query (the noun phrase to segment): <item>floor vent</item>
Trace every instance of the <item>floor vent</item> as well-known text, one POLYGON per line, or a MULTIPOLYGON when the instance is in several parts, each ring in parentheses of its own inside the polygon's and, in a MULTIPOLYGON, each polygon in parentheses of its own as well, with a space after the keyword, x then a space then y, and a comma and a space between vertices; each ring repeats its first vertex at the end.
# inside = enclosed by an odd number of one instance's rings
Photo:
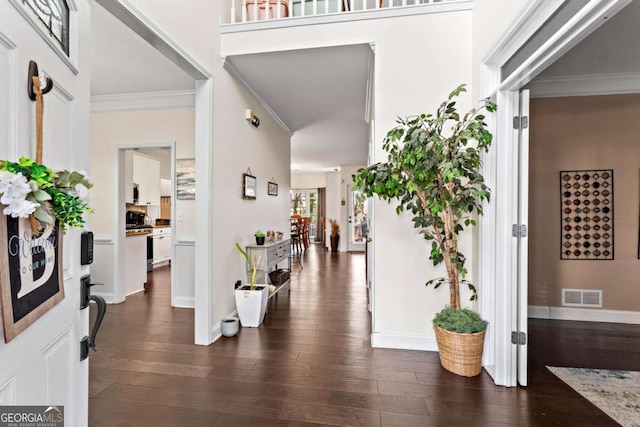
POLYGON ((585 307, 602 308, 602 290, 593 290, 571 289, 562 289, 562 306, 581 307, 585 307))

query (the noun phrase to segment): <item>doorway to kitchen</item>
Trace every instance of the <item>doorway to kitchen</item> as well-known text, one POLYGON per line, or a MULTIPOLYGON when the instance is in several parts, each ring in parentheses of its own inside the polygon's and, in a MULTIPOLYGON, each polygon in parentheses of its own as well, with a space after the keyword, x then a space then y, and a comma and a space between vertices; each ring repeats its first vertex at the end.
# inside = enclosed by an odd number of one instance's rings
POLYGON ((140 292, 150 292, 152 287, 165 286, 169 283, 170 305, 176 307, 184 306, 177 288, 176 271, 172 262, 175 257, 175 247, 174 243, 176 210, 176 142, 158 142, 117 146, 115 159, 117 180, 116 221, 125 231, 124 237, 120 234, 119 250, 115 260, 119 271, 125 272, 121 276, 121 280, 114 283, 114 292, 126 298, 140 292))

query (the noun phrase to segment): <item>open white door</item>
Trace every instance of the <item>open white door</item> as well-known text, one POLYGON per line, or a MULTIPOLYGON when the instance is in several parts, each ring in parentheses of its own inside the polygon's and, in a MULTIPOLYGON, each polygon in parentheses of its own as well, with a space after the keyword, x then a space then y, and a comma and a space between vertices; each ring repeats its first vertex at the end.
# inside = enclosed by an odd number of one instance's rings
POLYGON ((520 94, 519 107, 519 117, 514 118, 514 126, 519 128, 518 147, 518 165, 517 169, 518 179, 518 214, 517 223, 514 227, 514 234, 517 239, 517 312, 516 333, 512 340, 517 347, 517 370, 518 384, 525 387, 528 383, 528 289, 528 212, 529 190, 529 100, 529 90, 522 90, 520 94))
POLYGON ((351 185, 347 185, 347 195, 348 201, 347 205, 348 225, 348 234, 347 249, 351 252, 365 252, 366 237, 370 227, 368 214, 369 204, 366 198, 361 191, 354 190, 351 185))
MULTIPOLYGON (((45 2, 29 0, 5 0, 0 3, 0 159, 16 161, 22 156, 35 158, 35 106, 27 94, 29 61, 36 61, 40 72, 54 81, 53 89, 44 97, 43 163, 55 170, 89 170, 89 71, 88 67, 89 19, 89 2, 56 0, 45 2), (49 16, 56 26, 56 18, 60 16, 56 6, 71 5, 68 19, 63 15, 57 27, 69 28, 68 32, 48 31, 39 19, 49 16), (69 41, 68 55, 52 34, 63 34, 61 38, 69 41)), ((61 270, 65 297, 6 344, 0 327, 0 405, 25 405, 64 406, 64 426, 86 426, 88 410, 88 360, 80 361, 81 339, 88 334, 89 309, 80 310, 80 278, 89 273, 89 267, 80 265, 80 232, 71 228, 63 237, 61 270)), ((46 269, 40 274, 36 254, 45 244, 34 241, 26 244, 32 249, 24 258, 34 270, 33 277, 34 284, 41 282, 41 278, 52 274, 46 269)), ((43 299, 38 286, 25 295, 17 294, 17 302, 37 293, 43 299)), ((7 217, 0 212, 0 220, 7 221, 7 217)), ((11 253, 6 246, 0 249, 11 253)))

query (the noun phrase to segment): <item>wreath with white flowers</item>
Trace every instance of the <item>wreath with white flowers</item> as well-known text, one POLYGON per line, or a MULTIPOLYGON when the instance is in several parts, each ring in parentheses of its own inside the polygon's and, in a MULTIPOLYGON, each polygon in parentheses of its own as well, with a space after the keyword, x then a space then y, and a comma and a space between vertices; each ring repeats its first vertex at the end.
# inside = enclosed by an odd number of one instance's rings
POLYGON ((84 213, 94 213, 88 203, 89 190, 93 185, 84 170, 79 172, 66 170, 57 172, 28 158, 22 157, 17 163, 6 161, 0 161, 0 203, 4 205, 3 214, 15 218, 31 218, 32 228, 37 229, 43 228, 40 223, 54 225, 57 220, 63 230, 72 227, 82 227, 85 223, 84 213))

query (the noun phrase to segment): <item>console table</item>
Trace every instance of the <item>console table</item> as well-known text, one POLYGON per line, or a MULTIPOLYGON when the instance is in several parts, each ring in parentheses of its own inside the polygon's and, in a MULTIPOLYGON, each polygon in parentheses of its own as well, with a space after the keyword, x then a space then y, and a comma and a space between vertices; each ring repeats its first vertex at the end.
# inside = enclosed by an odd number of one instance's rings
MULTIPOLYGON (((286 262, 289 270, 291 273, 291 243, 290 238, 272 243, 266 243, 263 245, 246 245, 246 251, 250 258, 254 255, 256 262, 260 257, 260 262, 257 268, 256 279, 255 283, 260 284, 271 284, 268 273, 277 269, 279 264, 286 262)), ((270 299, 284 288, 288 287, 289 293, 291 289, 290 284, 291 279, 289 276, 289 280, 277 286, 275 291, 269 295, 270 299)), ((247 266, 247 271, 250 271, 249 266, 247 266)))

